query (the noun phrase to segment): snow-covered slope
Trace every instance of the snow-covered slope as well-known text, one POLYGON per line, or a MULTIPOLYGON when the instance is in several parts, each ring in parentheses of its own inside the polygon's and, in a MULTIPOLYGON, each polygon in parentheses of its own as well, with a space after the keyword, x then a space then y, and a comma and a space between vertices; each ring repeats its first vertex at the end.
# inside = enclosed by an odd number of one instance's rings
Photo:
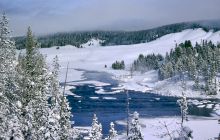
MULTIPOLYGON (((51 62, 53 58, 57 55, 59 56, 61 67, 61 71, 60 78, 61 82, 64 81, 65 69, 68 61, 70 68, 67 81, 74 81, 82 79, 82 72, 74 69, 80 69, 100 71, 105 71, 113 74, 116 76, 124 75, 129 73, 129 71, 122 71, 112 70, 111 67, 112 63, 117 60, 124 60, 127 68, 128 69, 131 64, 138 56, 140 54, 160 53, 160 54, 164 55, 168 52, 173 48, 175 48, 175 45, 183 42, 186 40, 191 40, 192 44, 199 43, 203 40, 210 40, 215 43, 220 42, 220 31, 213 33, 212 31, 206 32, 201 29, 189 29, 178 33, 174 33, 166 35, 156 40, 151 42, 138 44, 128 45, 110 46, 100 47, 99 42, 101 41, 94 39, 83 45, 86 48, 77 48, 69 45, 69 46, 60 47, 60 49, 56 49, 56 47, 48 48, 42 48, 41 51, 43 54, 47 55, 48 62, 51 62), (93 44, 91 48, 88 44, 93 44), (107 68, 103 67, 107 64, 107 68)), ((135 77, 132 79, 127 79, 127 83, 123 86, 133 87, 130 89, 148 90, 149 85, 151 82, 155 82, 155 79, 152 81, 148 72, 146 75, 135 77)))
MULTIPOLYGON (((48 62, 57 55, 58 55, 61 64, 64 68, 67 62, 70 62, 70 67, 75 68, 80 68, 92 70, 107 70, 104 67, 105 63, 109 68, 113 62, 117 60, 124 60, 126 65, 128 65, 132 63, 134 59, 136 59, 140 53, 144 54, 155 53, 159 53, 163 55, 167 52, 169 52, 171 48, 174 48, 176 43, 178 44, 187 40, 191 40, 194 45, 196 42, 200 42, 205 39, 211 40, 215 43, 220 42, 220 31, 213 33, 212 31, 206 32, 201 29, 196 29, 194 30, 190 29, 177 33, 169 34, 157 39, 157 40, 151 42, 139 44, 127 45, 112 46, 100 47, 98 39, 98 41, 94 39, 83 45, 87 48, 80 48, 80 49, 70 46, 60 47, 60 49, 56 49, 56 47, 49 48, 45 48, 41 49, 42 53, 47 55, 48 62), (93 44, 92 47, 88 47, 88 44, 93 44)), ((74 80, 73 78, 68 80, 74 80)))
POLYGON ((92 39, 86 43, 82 44, 81 46, 84 48, 91 47, 93 47, 96 46, 94 47, 101 46, 101 43, 104 41, 97 39, 93 39, 95 38, 92 39))

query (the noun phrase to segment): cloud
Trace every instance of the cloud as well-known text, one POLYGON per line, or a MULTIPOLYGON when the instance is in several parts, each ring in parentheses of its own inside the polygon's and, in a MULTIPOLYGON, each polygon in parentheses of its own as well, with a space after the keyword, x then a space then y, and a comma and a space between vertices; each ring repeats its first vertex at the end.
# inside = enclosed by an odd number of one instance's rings
POLYGON ((55 32, 89 30, 136 30, 145 29, 158 26, 177 22, 208 19, 220 19, 220 7, 219 9, 220 1, 218 0, 169 0, 64 0, 1 0, 0 3, 0 9, 4 10, 9 16, 12 29, 14 35, 24 35, 26 31, 27 26, 31 26, 36 34, 46 34, 55 32))

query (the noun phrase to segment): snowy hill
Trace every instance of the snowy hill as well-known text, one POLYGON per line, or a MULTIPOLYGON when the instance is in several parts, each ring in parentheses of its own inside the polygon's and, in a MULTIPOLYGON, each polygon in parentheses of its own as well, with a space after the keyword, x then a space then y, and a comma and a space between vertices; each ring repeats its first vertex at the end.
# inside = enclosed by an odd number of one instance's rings
MULTIPOLYGON (((52 58, 58 55, 62 67, 60 76, 60 80, 64 81, 65 68, 68 61, 70 64, 70 70, 69 75, 67 81, 74 81, 82 79, 82 71, 78 71, 74 69, 79 69, 100 71, 104 71, 112 74, 117 77, 121 75, 127 74, 129 73, 128 69, 131 64, 138 56, 140 54, 160 53, 160 54, 164 55, 168 52, 178 44, 183 42, 186 40, 191 40, 192 44, 195 44, 196 42, 201 43, 202 40, 210 40, 214 43, 220 42, 220 31, 216 32, 211 31, 207 32, 199 28, 200 29, 191 29, 185 30, 181 32, 169 34, 161 37, 151 42, 138 44, 113 46, 100 47, 97 40, 92 40, 85 44, 86 48, 77 48, 70 46, 60 47, 60 49, 56 49, 56 47, 48 48, 42 48, 41 51, 43 54, 47 55, 48 62, 51 62, 52 58), (117 60, 124 60, 127 70, 123 71, 113 70, 111 68, 112 63, 117 60), (88 47, 88 44, 93 44, 92 47, 88 47), (107 64, 107 68, 103 67, 107 64)), ((152 84, 153 80, 155 82, 155 77, 155 72, 150 72, 143 75, 135 77, 132 79, 123 79, 127 81, 127 85, 123 85, 129 87, 129 89, 137 89, 143 91, 150 90, 152 86, 149 86, 148 83, 152 84), (149 79, 149 75, 154 78, 149 79)))
POLYGON ((104 41, 98 39, 94 39, 94 38, 88 41, 88 42, 81 45, 83 48, 92 47, 97 47, 102 45, 100 44, 104 41))
MULTIPOLYGON (((212 30, 216 31, 220 31, 220 20, 206 20, 204 21, 200 21, 184 22, 171 24, 153 28, 135 31, 90 31, 68 32, 54 33, 46 35, 42 35, 38 36, 38 40, 41 44, 42 49, 43 48, 49 48, 53 46, 59 46, 72 45, 77 47, 81 47, 81 45, 86 43, 90 40, 94 39, 94 38, 102 40, 104 40, 105 41, 101 43, 102 46, 121 45, 126 45, 142 43, 149 42, 154 40, 167 34, 180 32, 187 29, 192 29, 201 28, 206 31, 212 30)), ((24 35, 19 37, 15 37, 12 39, 14 39, 16 43, 16 47, 19 49, 24 49, 25 39, 24 35)))

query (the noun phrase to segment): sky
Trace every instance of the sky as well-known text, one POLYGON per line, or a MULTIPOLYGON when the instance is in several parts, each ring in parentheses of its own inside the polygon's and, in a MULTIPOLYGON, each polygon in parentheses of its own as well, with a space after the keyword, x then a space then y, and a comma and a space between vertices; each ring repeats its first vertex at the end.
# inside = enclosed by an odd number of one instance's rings
POLYGON ((187 21, 192 21, 214 19, 220 19, 220 0, 0 0, 0 12, 5 12, 10 20, 10 26, 13 36, 25 35, 28 26, 30 25, 35 35, 48 34, 58 32, 87 31, 94 30, 141 30, 168 24, 187 21))

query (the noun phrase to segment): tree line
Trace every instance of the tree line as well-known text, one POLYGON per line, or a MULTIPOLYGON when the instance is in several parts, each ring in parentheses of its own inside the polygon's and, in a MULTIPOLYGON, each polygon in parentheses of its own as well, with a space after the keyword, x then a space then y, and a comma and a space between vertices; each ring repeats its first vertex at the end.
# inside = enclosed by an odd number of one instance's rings
MULTIPOLYGON (((210 26, 205 26, 195 22, 190 22, 186 23, 180 23, 168 25, 156 28, 146 30, 136 31, 93 31, 87 32, 89 31, 81 32, 56 33, 48 35, 40 36, 38 38, 39 43, 40 43, 42 48, 46 48, 54 46, 57 46, 72 45, 76 47, 81 48, 81 44, 85 43, 94 38, 97 39, 103 40, 104 41, 100 44, 103 46, 116 45, 125 45, 141 43, 148 42, 154 40, 167 34, 179 32, 186 29, 203 28, 203 30, 207 31, 213 28, 209 27, 210 26)), ((14 39, 16 43, 16 48, 19 49, 23 49, 25 45, 26 40, 24 36, 22 37, 15 37, 14 39)), ((214 28, 215 32, 216 31, 220 29, 220 28, 214 28)))
POLYGON ((121 61, 117 61, 112 64, 112 68, 116 70, 120 70, 125 69, 125 64, 123 60, 121 61))
POLYGON ((166 55, 163 63, 159 69, 159 77, 161 80, 172 77, 180 78, 185 75, 187 79, 195 81, 194 82, 194 86, 195 90, 200 90, 205 91, 206 94, 210 94, 214 95, 220 92, 219 91, 218 87, 219 87, 218 75, 220 72, 220 44, 216 45, 214 44, 210 41, 204 41, 203 40, 201 44, 196 43, 194 47, 192 45, 190 41, 185 41, 185 43, 182 43, 168 53, 166 55))
POLYGON ((218 80, 220 71, 220 44, 215 45, 210 41, 203 40, 201 43, 202 44, 196 43, 194 47, 190 41, 186 41, 178 45, 168 53, 166 53, 166 56, 151 54, 145 56, 141 53, 139 56, 132 64, 131 69, 138 71, 145 72, 149 70, 158 70, 159 80, 163 80, 168 78, 172 78, 177 80, 181 80, 185 75, 186 80, 192 80, 194 83, 194 89, 203 91, 209 95, 214 95, 219 93, 219 84, 220 84, 218 80))
POLYGON ((145 56, 142 54, 141 53, 136 61, 135 59, 132 65, 133 69, 137 71, 145 72, 149 70, 155 70, 159 68, 160 64, 163 60, 164 59, 162 55, 158 54, 157 55, 153 54, 148 54, 150 55, 145 56))

